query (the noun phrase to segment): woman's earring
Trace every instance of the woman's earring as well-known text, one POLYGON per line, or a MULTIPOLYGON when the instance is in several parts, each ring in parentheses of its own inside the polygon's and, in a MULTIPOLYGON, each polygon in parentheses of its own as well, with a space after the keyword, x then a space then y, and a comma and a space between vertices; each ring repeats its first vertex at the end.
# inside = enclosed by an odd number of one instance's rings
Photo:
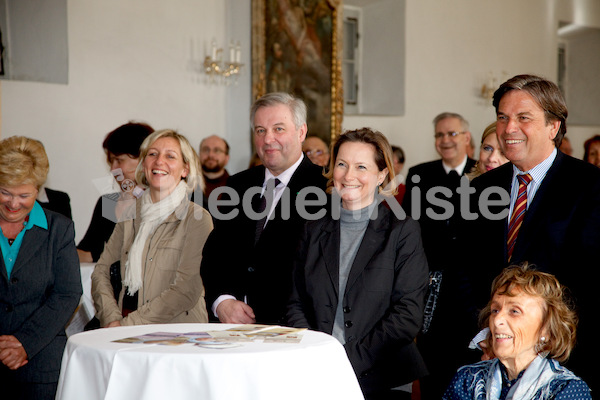
POLYGON ((540 341, 535 345, 535 349, 536 353, 544 357, 548 354, 548 351, 545 351, 544 348, 546 345, 546 338, 547 337, 544 336, 540 337, 540 341))

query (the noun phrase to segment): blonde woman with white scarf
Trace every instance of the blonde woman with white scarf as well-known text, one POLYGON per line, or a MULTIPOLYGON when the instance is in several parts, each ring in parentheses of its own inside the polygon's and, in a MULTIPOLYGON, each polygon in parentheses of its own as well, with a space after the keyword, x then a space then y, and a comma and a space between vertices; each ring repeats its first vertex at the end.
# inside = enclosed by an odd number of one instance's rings
POLYGON ((204 296, 204 288, 200 275, 200 266, 204 244, 213 227, 212 220, 208 212, 198 205, 188 200, 190 192, 197 186, 202 187, 202 176, 199 172, 197 154, 185 137, 171 130, 153 132, 142 144, 139 164, 136 171, 136 180, 149 188, 136 202, 135 219, 118 223, 99 260, 92 276, 92 295, 96 309, 96 314, 102 327, 165 323, 197 323, 208 322, 204 296), (117 261, 121 263, 122 290, 116 297, 110 282, 110 265, 117 261))

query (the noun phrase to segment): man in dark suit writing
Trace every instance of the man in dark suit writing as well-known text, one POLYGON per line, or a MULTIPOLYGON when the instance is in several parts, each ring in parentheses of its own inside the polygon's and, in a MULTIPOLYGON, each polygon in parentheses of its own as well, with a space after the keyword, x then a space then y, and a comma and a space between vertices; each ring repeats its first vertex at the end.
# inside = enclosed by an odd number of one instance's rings
POLYGON ((233 190, 229 198, 239 200, 236 205, 220 208, 221 213, 216 218, 216 226, 204 248, 201 272, 206 290, 207 304, 220 321, 226 323, 262 323, 279 324, 284 322, 287 302, 291 293, 292 264, 302 228, 307 217, 315 216, 326 200, 324 192, 326 181, 322 174, 322 168, 314 165, 302 152, 302 144, 307 134, 306 115, 306 106, 301 100, 284 93, 270 93, 257 100, 251 109, 251 122, 255 147, 263 165, 235 174, 228 179, 228 187, 233 190), (322 193, 320 206, 305 206, 303 199, 315 200, 318 192, 322 193), (313 196, 304 196, 308 187, 313 196), (267 200, 261 205, 261 197, 267 200))
POLYGON ((591 363, 597 360, 597 345, 593 342, 595 306, 599 302, 595 295, 598 279, 598 249, 600 245, 600 169, 566 155, 557 149, 566 133, 567 106, 559 88, 552 82, 534 75, 518 75, 503 83, 495 93, 493 101, 497 114, 497 134, 500 147, 510 162, 473 180, 474 197, 480 197, 484 189, 497 186, 510 194, 510 203, 489 208, 493 214, 505 216, 500 219, 485 218, 481 215, 472 223, 470 231, 474 231, 472 246, 475 253, 471 261, 479 279, 480 299, 479 306, 484 307, 492 280, 505 266, 526 261, 542 270, 553 274, 570 289, 578 307, 580 322, 577 332, 578 343, 567 366, 580 376, 593 388, 595 367, 591 363))

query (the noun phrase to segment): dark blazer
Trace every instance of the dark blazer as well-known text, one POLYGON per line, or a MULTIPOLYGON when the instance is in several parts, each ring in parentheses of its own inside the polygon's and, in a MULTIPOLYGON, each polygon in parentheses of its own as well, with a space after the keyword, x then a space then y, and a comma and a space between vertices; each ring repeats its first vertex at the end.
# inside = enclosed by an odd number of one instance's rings
POLYGON ((74 241, 74 230, 72 221, 54 212, 45 210, 48 223, 48 230, 35 226, 25 233, 18 257, 9 281, 3 257, 0 257, 0 335, 14 335, 22 344, 28 356, 29 363, 15 371, 8 370, 4 365, 0 366, 0 380, 8 379, 12 381, 23 382, 49 383, 58 381, 63 351, 67 340, 64 328, 78 305, 82 290, 79 263, 74 241))
POLYGON ((70 198, 67 193, 60 191, 44 188, 49 201, 47 203, 39 202, 40 205, 45 209, 53 211, 61 214, 65 216, 70 219, 72 219, 72 215, 70 203, 70 198))
MULTIPOLYGON (((595 332, 598 299, 595 293, 598 287, 600 264, 599 258, 600 240, 600 169, 566 155, 559 151, 554 162, 548 171, 526 213, 516 241, 511 263, 527 261, 542 270, 553 274, 571 290, 578 307, 580 322, 577 332, 578 344, 567 366, 593 386, 592 373, 596 367, 588 367, 594 359, 598 360, 595 332)), ((491 220, 481 216, 470 224, 470 230, 480 233, 473 236, 471 242, 473 270, 477 270, 481 289, 479 305, 484 306, 489 299, 489 291, 492 279, 508 264, 506 244, 508 213, 505 219, 491 220)), ((512 164, 508 163, 484 174, 472 182, 476 191, 470 204, 476 204, 476 200, 484 189, 490 187, 499 187, 510 193, 513 170, 512 164)), ((496 215, 510 206, 490 207, 490 212, 496 215)))
MULTIPOLYGON (((459 181, 448 176, 443 167, 442 160, 436 160, 414 166, 409 170, 406 182, 406 192, 403 200, 402 207, 408 215, 419 221, 422 231, 423 243, 428 259, 430 270, 444 270, 457 252, 456 243, 460 220, 458 205, 459 197, 455 190, 459 187, 459 181), (439 200, 432 203, 427 198, 427 193, 434 188, 448 188, 452 193, 450 199, 440 192, 434 195, 439 200), (431 218, 427 213, 427 209, 430 208, 441 216, 450 206, 454 207, 454 213, 447 218, 437 219, 431 218), (417 183, 413 182, 416 175, 420 179, 417 183), (419 200, 413 203, 414 198, 419 200)), ((468 173, 477 162, 472 159, 468 158, 463 174, 468 173)))
MULTIPOLYGON (((265 166, 258 166, 231 176, 228 181, 228 186, 234 189, 239 197, 239 203, 236 207, 222 208, 221 213, 237 212, 237 216, 232 220, 226 221, 215 219, 215 227, 204 247, 201 274, 206 290, 206 300, 209 316, 214 317, 210 309, 213 303, 220 295, 229 294, 242 301, 246 300, 253 309, 258 323, 266 323, 279 324, 284 322, 287 302, 291 291, 292 264, 302 228, 306 220, 299 214, 295 204, 298 193, 305 187, 313 186, 321 190, 325 189, 326 181, 322 174, 322 168, 314 165, 305 157, 293 175, 285 190, 289 190, 289 219, 282 215, 282 201, 280 200, 274 211, 274 218, 268 222, 258 242, 254 244, 256 221, 249 218, 242 209, 243 196, 249 188, 262 186, 265 174, 265 166)), ((322 207, 307 207, 308 212, 315 213, 322 207)))
POLYGON ((419 225, 411 219, 400 220, 387 208, 380 203, 376 220, 370 220, 350 271, 344 296, 338 294, 340 239, 340 222, 327 216, 317 221, 307 223, 296 255, 293 292, 288 308, 288 321, 292 326, 309 328, 331 334, 338 302, 342 296, 345 316, 345 348, 364 392, 396 386, 419 378, 427 373, 424 363, 414 343, 414 339, 421 328, 423 320, 424 298, 429 281, 427 263, 421 242, 419 225))

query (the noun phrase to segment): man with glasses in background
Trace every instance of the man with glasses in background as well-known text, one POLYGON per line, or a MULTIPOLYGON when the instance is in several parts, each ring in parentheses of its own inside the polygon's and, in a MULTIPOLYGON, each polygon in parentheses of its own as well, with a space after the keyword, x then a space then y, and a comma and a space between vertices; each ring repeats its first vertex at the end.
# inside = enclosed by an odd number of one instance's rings
POLYGON ((468 123, 460 114, 445 112, 433 118, 435 147, 441 159, 420 164, 410 168, 406 182, 406 192, 401 206, 407 214, 420 222, 423 242, 431 273, 435 284, 430 286, 429 311, 433 310, 426 318, 430 322, 417 339, 418 346, 430 372, 429 377, 422 381, 421 388, 423 399, 440 399, 458 367, 477 360, 478 355, 469 353, 465 348, 472 335, 471 329, 476 313, 471 301, 469 281, 460 261, 465 255, 465 250, 458 245, 461 220, 459 201, 460 197, 456 190, 460 185, 460 178, 474 166, 476 161, 468 157, 467 152, 471 136, 468 123))
POLYGON ((200 144, 199 153, 200 161, 205 185, 204 192, 205 199, 209 198, 211 192, 218 187, 226 185, 229 174, 225 168, 229 160, 229 145, 224 139, 216 135, 212 135, 202 140, 200 144))

